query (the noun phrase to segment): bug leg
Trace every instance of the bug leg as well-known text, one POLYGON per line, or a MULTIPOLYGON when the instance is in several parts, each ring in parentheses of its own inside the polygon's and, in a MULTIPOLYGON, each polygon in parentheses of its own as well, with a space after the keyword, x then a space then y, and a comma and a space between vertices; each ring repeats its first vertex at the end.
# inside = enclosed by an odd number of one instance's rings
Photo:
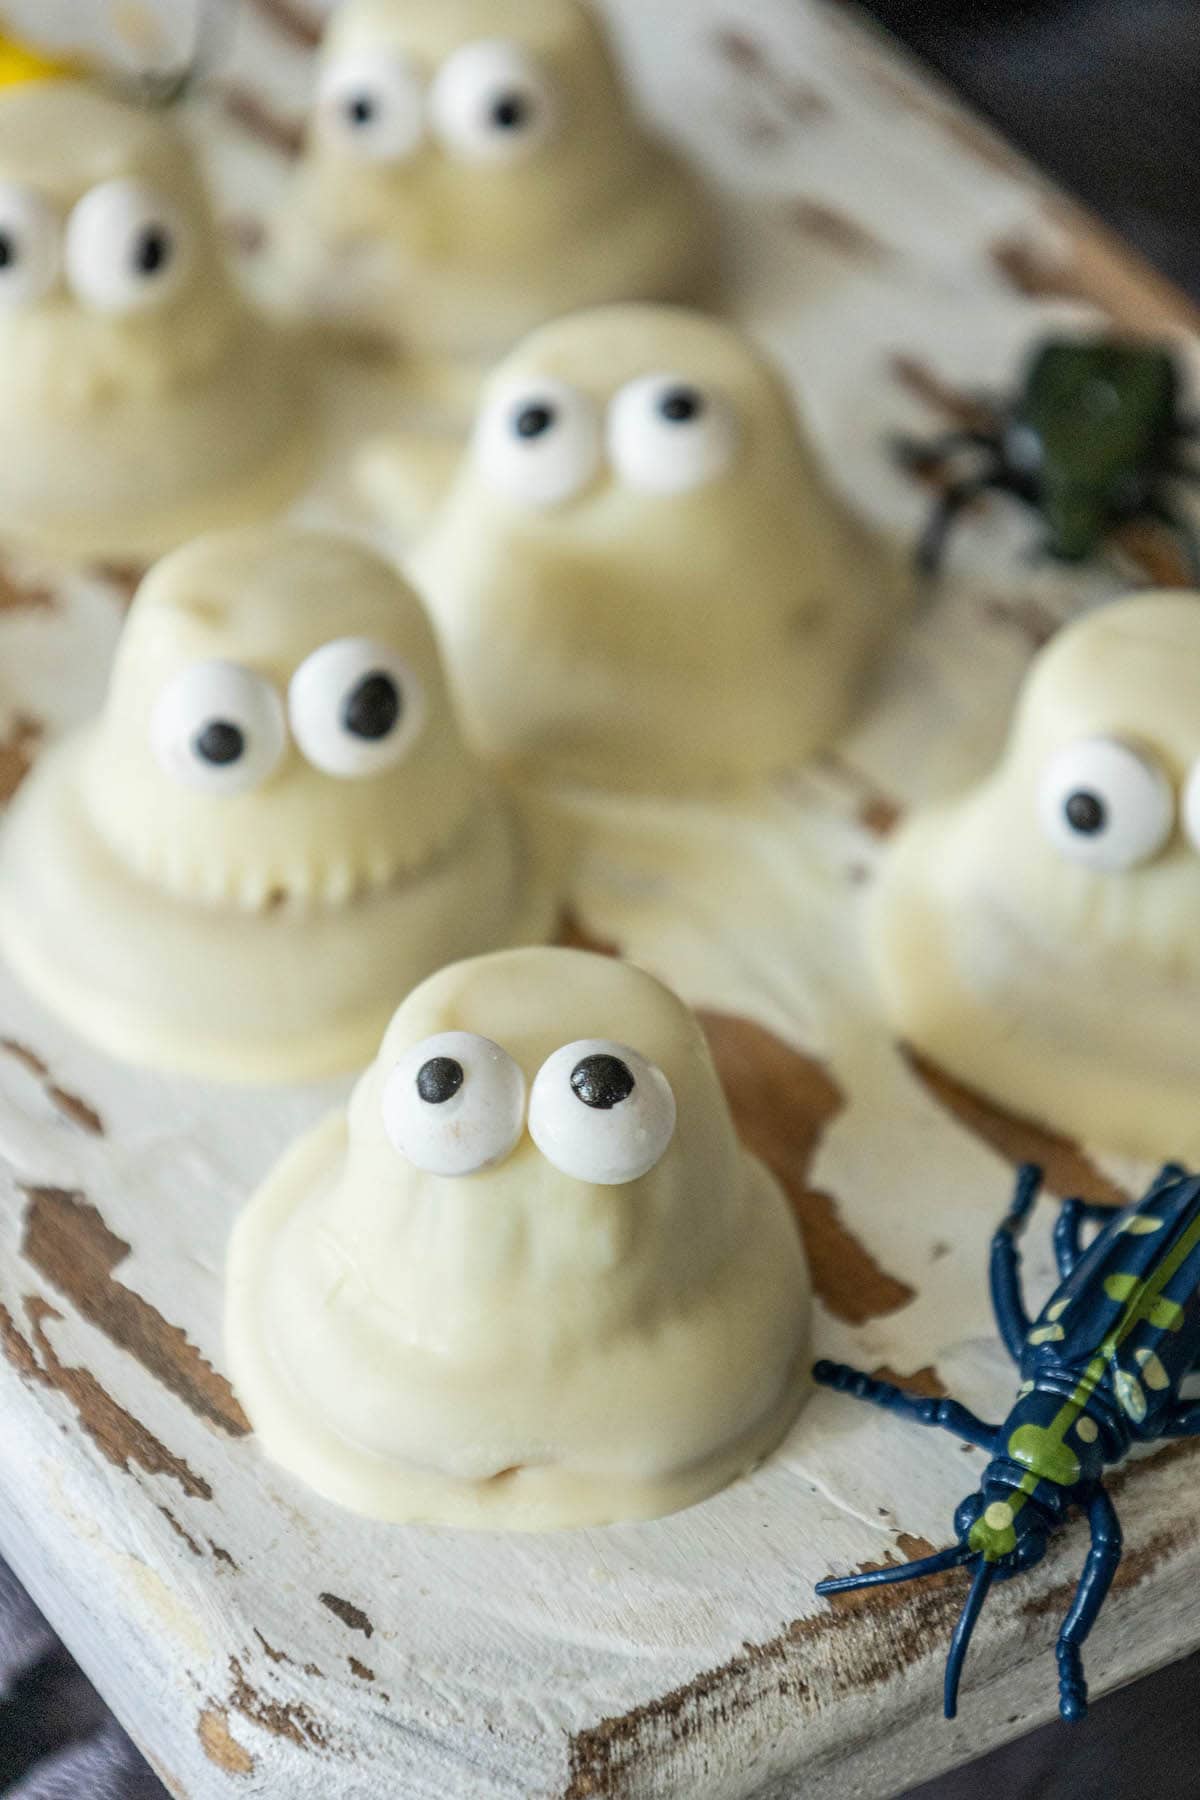
POLYGON ((1021 1362, 1031 1323, 1024 1302, 1021 1279, 1018 1240, 1041 1186, 1041 1170, 1032 1165, 1025 1165, 1019 1172, 1010 1211, 993 1236, 990 1260, 990 1285, 993 1308, 1000 1335, 1013 1361, 1021 1362))
POLYGON ((1061 1716, 1070 1722, 1083 1718, 1087 1711, 1087 1686, 1083 1668, 1082 1647, 1104 1603, 1121 1558, 1122 1534, 1118 1516, 1111 1500, 1102 1487, 1096 1487, 1087 1502, 1088 1521, 1091 1533, 1091 1546, 1072 1606, 1059 1634, 1057 1646, 1061 1716))
POLYGON ((1200 1436, 1200 1402, 1183 1402, 1175 1406, 1158 1432, 1162 1437, 1177 1438, 1200 1436))
POLYGON ((940 1428, 991 1453, 996 1450, 1001 1430, 999 1426, 986 1423, 964 1406, 952 1400, 913 1395, 850 1366, 821 1361, 814 1366, 813 1376, 818 1383, 863 1400, 921 1424, 940 1428))
POLYGON ((949 486, 937 500, 918 545, 917 564, 919 572, 930 577, 936 576, 940 571, 950 530, 960 513, 975 500, 991 489, 1013 491, 1013 483, 998 461, 993 467, 949 486))
POLYGON ((1081 1234, 1084 1224, 1097 1220, 1114 1218, 1115 1214, 1112 1206, 1072 1198, 1063 1202, 1055 1224, 1053 1237, 1055 1257, 1060 1276, 1064 1280, 1072 1274, 1083 1252, 1081 1234))
POLYGON ((922 441, 903 434, 894 435, 890 442, 892 454, 902 467, 918 475, 934 474, 951 458, 963 450, 982 449, 995 454, 997 447, 996 437, 983 430, 963 429, 947 433, 930 441, 922 441))

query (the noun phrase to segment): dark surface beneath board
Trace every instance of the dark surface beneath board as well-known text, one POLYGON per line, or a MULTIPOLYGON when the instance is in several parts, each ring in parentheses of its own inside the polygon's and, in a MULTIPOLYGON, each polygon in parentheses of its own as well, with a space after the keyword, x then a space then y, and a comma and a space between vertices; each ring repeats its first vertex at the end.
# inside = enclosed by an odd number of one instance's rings
POLYGON ((1200 5, 1197 0, 859 0, 864 9, 904 41, 1038 166, 1194 295, 1200 295, 1200 79, 1200 5))
MULTIPOLYGON (((921 55, 1037 164, 1196 296, 1200 289, 1200 0, 865 0, 866 8, 921 55)), ((1200 1658, 1193 1658, 1097 1703, 1083 1726, 1050 1725, 959 1772, 914 1790, 910 1800, 1127 1800, 1195 1800, 1200 1791, 1200 1658)), ((0 1792, 19 1800, 166 1800, 166 1796, 14 1582, 0 1566, 0 1792)), ((1047 1682, 1054 1679, 1053 1655, 1047 1652, 1047 1682)), ((969 1686, 961 1715, 969 1723, 969 1686)))

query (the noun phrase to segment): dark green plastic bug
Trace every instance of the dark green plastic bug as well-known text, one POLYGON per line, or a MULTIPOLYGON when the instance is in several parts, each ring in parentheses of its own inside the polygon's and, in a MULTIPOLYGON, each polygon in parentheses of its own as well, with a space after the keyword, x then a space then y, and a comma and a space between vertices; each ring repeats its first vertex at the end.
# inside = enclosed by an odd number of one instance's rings
POLYGON ((930 575, 940 568, 949 531, 966 506, 987 490, 1007 492, 1038 513, 1044 527, 1043 552, 1059 561, 1079 562, 1094 554, 1114 527, 1145 520, 1169 527, 1184 552, 1193 580, 1200 582, 1200 540, 1176 501, 1177 484, 1200 481, 1200 465, 1187 462, 1185 449, 1200 433, 1200 425, 1182 411, 1181 376, 1171 351, 1161 346, 1099 338, 1084 340, 1050 340, 1037 347, 1028 361, 1018 395, 1010 402, 981 399, 979 426, 956 430, 928 443, 901 438, 895 448, 908 469, 947 481, 920 541, 917 563, 930 575))

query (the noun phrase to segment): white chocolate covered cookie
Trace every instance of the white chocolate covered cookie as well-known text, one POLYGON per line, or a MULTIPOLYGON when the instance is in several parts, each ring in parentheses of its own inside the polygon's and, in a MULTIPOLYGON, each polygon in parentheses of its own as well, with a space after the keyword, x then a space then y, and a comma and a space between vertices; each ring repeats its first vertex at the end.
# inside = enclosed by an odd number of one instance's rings
POLYGON ((1152 1159, 1200 1160, 1200 1050, 1194 1025, 1200 1004, 1200 595, 1171 593, 1124 600, 1069 627, 1036 659, 1005 755, 995 772, 961 798, 918 815, 903 829, 887 862, 872 914, 872 946, 888 1011, 899 1034, 963 1081, 1018 1112, 1086 1141, 1152 1159))
POLYGON ((460 361, 479 371, 535 326, 568 310, 618 299, 700 299, 716 279, 716 230, 697 182, 635 118, 599 23, 579 0, 345 0, 328 27, 306 155, 277 230, 280 274, 299 308, 387 341, 418 359, 460 361))
POLYGON ((228 1268, 227 1345, 235 1384, 267 1453, 328 1497, 376 1517, 508 1529, 540 1529, 654 1516, 703 1498, 748 1469, 778 1442, 804 1395, 810 1284, 796 1225, 773 1178, 739 1146, 699 1023, 672 994, 635 968, 576 950, 519 950, 462 963, 431 978, 400 1008, 348 1107, 301 1140, 268 1178, 235 1227, 228 1268))
POLYGON ((628 306, 580 314, 546 327, 521 346, 489 380, 472 442, 445 502, 413 559, 413 572, 434 614, 469 733, 487 753, 526 776, 645 791, 712 787, 756 779, 804 758, 842 725, 906 587, 899 565, 851 518, 828 486, 780 380, 735 329, 704 315, 670 307, 628 306))
POLYGON ((462 745, 431 629, 412 589, 374 554, 340 537, 276 526, 207 537, 164 560, 144 582, 125 629, 102 718, 42 757, 15 802, 0 841, 0 948, 19 974, 82 1034, 130 1059, 229 1080, 302 1078, 361 1067, 370 1058, 399 997, 449 958, 539 936, 550 926, 549 896, 531 897, 526 851, 507 806, 462 745))
POLYGON ((164 113, 122 101, 83 81, 47 80, 0 92, 0 536, 66 556, 133 557, 156 554, 209 527, 245 521, 275 511, 299 486, 310 459, 301 361, 290 337, 253 315, 227 275, 216 228, 192 153, 164 113))

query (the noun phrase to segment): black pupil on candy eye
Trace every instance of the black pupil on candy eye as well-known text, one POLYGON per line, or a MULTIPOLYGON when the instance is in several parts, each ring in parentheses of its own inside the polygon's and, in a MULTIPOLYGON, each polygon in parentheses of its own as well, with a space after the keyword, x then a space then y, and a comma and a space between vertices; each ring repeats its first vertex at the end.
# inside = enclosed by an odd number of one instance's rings
POLYGON ((577 1064, 570 1077, 571 1089, 582 1103, 596 1110, 611 1110, 629 1097, 635 1086, 634 1077, 626 1064, 616 1056, 602 1053, 586 1057, 577 1064))
POLYGON ((659 405, 660 414, 669 422, 679 424, 692 422, 704 411, 703 397, 693 389, 680 387, 668 391, 662 398, 659 405))
POLYGON ((491 106, 491 121, 498 127, 507 131, 519 129, 527 122, 530 108, 525 97, 515 91, 499 96, 491 106))
POLYGON ((417 1092, 422 1100, 431 1105, 441 1105, 450 1100, 462 1087, 465 1077, 462 1065, 452 1058, 440 1056, 429 1060, 419 1070, 416 1080, 417 1092))
POLYGON ((238 726, 223 720, 213 720, 203 727, 193 741, 193 747, 197 756, 205 762, 218 767, 229 765, 238 761, 244 753, 246 745, 245 735, 238 726))
POLYGON ((402 710, 401 696, 396 683, 390 675, 377 671, 364 677, 345 700, 342 715, 343 728, 353 736, 370 741, 378 741, 388 736, 395 727, 402 710))
POLYGON ((170 258, 171 244, 169 233, 162 226, 152 225, 145 228, 138 236, 133 250, 133 265, 138 273, 149 276, 160 273, 170 258))
POLYGON ((1065 802, 1064 811, 1068 822, 1072 829, 1078 833, 1089 836, 1095 835, 1103 829, 1107 821, 1107 811, 1102 801, 1093 793, 1082 790, 1071 794, 1065 802))
POLYGON ((373 122, 376 115, 376 104, 370 95, 360 94, 351 97, 346 103, 345 111, 348 119, 354 126, 366 126, 373 122))
POLYGON ((13 266, 18 260, 18 253, 17 246, 11 234, 6 231, 0 231, 0 269, 7 269, 13 266))
POLYGON ((514 422, 517 435, 526 440, 535 439, 545 434, 555 422, 556 414, 554 408, 544 403, 534 403, 523 407, 517 414, 514 422))

